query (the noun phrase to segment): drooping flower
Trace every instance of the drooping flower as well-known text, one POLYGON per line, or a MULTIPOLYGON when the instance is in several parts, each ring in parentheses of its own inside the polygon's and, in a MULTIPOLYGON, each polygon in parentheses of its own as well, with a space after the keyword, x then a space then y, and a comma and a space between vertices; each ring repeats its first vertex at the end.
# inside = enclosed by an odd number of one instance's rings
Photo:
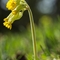
POLYGON ((13 28, 12 27, 12 23, 16 20, 20 19, 23 15, 23 12, 21 12, 17 13, 16 15, 13 15, 11 12, 8 17, 4 19, 4 21, 3 25, 9 29, 13 28))
POLYGON ((8 28, 11 29, 12 27, 12 23, 16 20, 20 19, 23 15, 23 13, 26 9, 26 4, 25 0, 9 0, 6 5, 6 6, 8 9, 9 10, 13 11, 7 16, 8 17, 4 19, 4 21, 3 25, 8 28))

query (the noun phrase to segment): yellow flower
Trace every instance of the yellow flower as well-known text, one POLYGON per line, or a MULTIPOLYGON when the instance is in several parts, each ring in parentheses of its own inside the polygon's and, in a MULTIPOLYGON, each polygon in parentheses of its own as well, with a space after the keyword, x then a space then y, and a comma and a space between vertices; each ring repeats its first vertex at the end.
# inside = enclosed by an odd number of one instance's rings
POLYGON ((20 19, 23 15, 23 12, 20 12, 15 15, 11 14, 13 13, 11 12, 8 17, 4 19, 4 21, 3 25, 9 29, 13 28, 12 27, 12 23, 16 20, 20 19))
POLYGON ((8 17, 4 19, 4 21, 3 25, 8 28, 11 29, 12 27, 12 23, 16 20, 20 19, 23 15, 23 13, 26 9, 26 4, 24 0, 9 0, 6 5, 6 6, 8 9, 9 10, 13 11, 7 16, 8 17))
POLYGON ((6 5, 6 6, 8 9, 9 10, 13 10, 16 6, 16 1, 14 0, 9 0, 6 5))

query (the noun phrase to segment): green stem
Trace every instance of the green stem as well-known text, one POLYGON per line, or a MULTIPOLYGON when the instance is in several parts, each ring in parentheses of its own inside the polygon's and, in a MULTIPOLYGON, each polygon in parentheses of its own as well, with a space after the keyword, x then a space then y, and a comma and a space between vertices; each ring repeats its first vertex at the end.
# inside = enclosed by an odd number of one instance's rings
POLYGON ((36 52, 37 54, 36 49, 36 41, 35 32, 34 21, 32 12, 29 6, 28 10, 30 21, 31 31, 32 37, 33 47, 34 59, 35 60, 36 60, 36 56, 37 58, 36 54, 37 56, 36 52))

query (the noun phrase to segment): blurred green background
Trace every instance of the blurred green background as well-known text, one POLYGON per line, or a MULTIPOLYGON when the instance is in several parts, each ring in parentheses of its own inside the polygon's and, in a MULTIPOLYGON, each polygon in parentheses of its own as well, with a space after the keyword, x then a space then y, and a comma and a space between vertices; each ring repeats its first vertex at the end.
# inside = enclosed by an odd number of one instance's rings
MULTIPOLYGON (((36 37, 37 50, 38 60, 60 60, 60 0, 26 0, 29 5, 30 5, 34 18, 35 25, 36 37)), ((15 58, 18 60, 33 60, 33 53, 32 49, 33 51, 32 44, 31 34, 30 27, 30 23, 28 13, 29 12, 25 11, 23 16, 20 20, 16 21, 13 23, 13 27, 12 30, 10 30, 3 26, 3 19, 8 16, 8 14, 12 11, 8 11, 5 6, 7 1, 8 0, 0 0, 0 60, 8 60, 12 59, 10 60, 15 60, 15 58), (20 59, 17 58, 18 54, 20 57, 20 59)))

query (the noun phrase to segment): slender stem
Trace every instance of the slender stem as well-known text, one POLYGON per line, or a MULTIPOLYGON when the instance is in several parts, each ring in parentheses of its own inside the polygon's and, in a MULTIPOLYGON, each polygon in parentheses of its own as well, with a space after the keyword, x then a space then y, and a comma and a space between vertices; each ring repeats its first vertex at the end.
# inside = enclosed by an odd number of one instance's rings
POLYGON ((34 21, 32 12, 29 6, 28 10, 30 21, 31 31, 32 37, 33 47, 34 59, 35 60, 36 60, 37 55, 36 57, 37 54, 36 53, 36 41, 35 32, 34 21))

